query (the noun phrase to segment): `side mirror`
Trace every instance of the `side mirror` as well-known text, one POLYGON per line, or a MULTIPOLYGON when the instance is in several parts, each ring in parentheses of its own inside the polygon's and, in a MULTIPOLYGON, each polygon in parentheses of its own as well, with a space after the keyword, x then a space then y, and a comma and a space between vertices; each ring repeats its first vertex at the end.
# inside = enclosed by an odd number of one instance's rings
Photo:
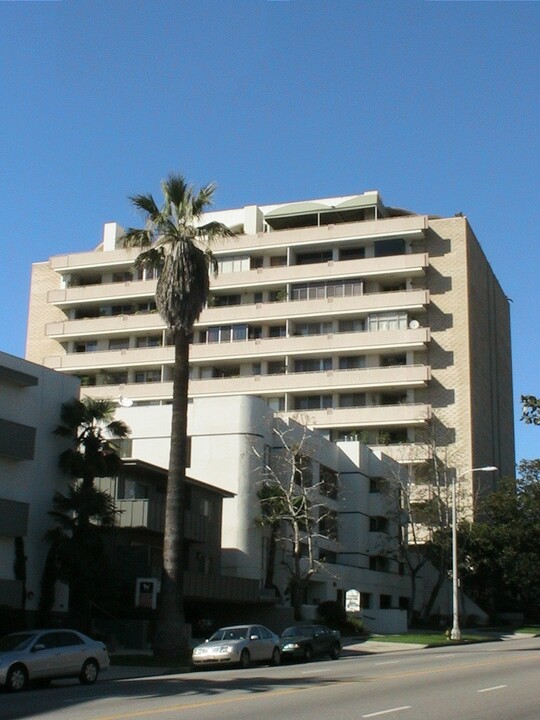
POLYGON ((256 640, 259 639, 257 635, 251 635, 250 637, 250 641, 256 640))
POLYGON ((33 646, 32 651, 33 652, 34 652, 46 649, 44 644, 37 644, 33 646))

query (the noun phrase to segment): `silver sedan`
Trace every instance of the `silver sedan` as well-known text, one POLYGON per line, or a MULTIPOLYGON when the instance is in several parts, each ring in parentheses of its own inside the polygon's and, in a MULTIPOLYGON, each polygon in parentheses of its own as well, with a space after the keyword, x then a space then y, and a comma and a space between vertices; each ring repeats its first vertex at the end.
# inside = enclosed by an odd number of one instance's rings
POLYGON ((48 684, 52 679, 61 678, 76 677, 84 684, 91 684, 95 682, 100 671, 109 668, 109 658, 106 647, 102 642, 96 641, 79 632, 67 629, 49 629, 14 633, 6 636, 0 640, 0 685, 14 692, 24 690, 30 682, 38 681, 43 684, 48 684))
POLYGON ((243 668, 248 667, 251 662, 264 662, 279 666, 281 659, 280 638, 263 625, 241 625, 224 627, 218 630, 207 640, 193 649, 192 656, 192 661, 195 666, 217 664, 236 664, 243 668))

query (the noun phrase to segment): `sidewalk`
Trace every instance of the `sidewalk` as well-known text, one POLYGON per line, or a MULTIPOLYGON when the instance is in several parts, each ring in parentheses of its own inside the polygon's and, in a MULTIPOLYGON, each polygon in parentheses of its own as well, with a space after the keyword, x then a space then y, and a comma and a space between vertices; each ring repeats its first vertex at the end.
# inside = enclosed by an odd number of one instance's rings
MULTIPOLYGON (((364 655, 403 651, 419 649, 426 647, 425 645, 402 643, 381 642, 376 640, 359 640, 355 638, 343 638, 342 657, 350 657, 364 655)), ((109 669, 103 672, 101 676, 101 680, 115 680, 162 676, 184 673, 189 669, 145 666, 111 665, 109 669)))

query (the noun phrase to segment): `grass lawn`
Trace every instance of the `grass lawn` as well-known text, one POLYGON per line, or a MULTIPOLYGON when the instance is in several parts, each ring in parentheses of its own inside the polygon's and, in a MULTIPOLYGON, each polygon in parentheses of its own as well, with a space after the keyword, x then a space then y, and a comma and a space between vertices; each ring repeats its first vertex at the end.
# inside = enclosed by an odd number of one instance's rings
POLYGON ((515 630, 515 633, 522 633, 533 634, 539 637, 540 633, 540 626, 538 625, 529 625, 531 626, 526 626, 519 628, 515 630))

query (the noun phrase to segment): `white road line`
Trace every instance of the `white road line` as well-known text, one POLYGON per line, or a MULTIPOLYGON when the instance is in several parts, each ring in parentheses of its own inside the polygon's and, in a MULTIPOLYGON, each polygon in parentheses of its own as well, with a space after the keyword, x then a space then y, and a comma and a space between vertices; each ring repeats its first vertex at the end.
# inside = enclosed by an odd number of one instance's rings
POLYGON ((387 714, 404 710, 412 708, 410 706, 400 706, 402 707, 397 707, 364 715, 360 716, 363 718, 370 718, 387 714))
POLYGON ((391 661, 387 661, 375 663, 375 665, 380 666, 396 664, 400 662, 401 661, 395 660, 391 661))
POLYGON ((498 685, 500 686, 495 686, 482 689, 478 690, 478 693, 490 692, 491 691, 505 688, 508 686, 506 685, 498 685))

